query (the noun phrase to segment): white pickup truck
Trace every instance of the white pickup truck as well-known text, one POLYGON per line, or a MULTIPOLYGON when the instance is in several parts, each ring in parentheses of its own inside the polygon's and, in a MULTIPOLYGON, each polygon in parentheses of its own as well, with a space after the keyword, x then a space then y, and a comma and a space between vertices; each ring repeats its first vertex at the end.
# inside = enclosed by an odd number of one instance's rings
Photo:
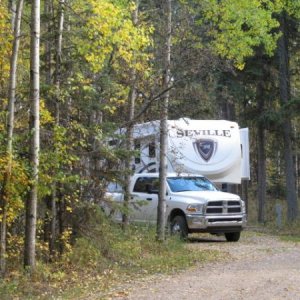
MULTIPOLYGON (((176 233, 181 235, 185 239, 189 233, 202 232, 207 232, 213 234, 224 234, 227 241, 234 242, 239 240, 241 232, 246 225, 246 217, 245 204, 238 195, 227 193, 220 191, 206 178, 200 175, 182 174, 168 173, 167 178, 166 211, 167 219, 171 233, 176 233)), ((159 173, 134 174, 131 181, 130 219, 135 222, 156 223, 157 216, 159 173)), ((112 191, 106 194, 117 201, 123 202, 123 193, 112 191)), ((121 213, 116 218, 121 220, 121 213)))

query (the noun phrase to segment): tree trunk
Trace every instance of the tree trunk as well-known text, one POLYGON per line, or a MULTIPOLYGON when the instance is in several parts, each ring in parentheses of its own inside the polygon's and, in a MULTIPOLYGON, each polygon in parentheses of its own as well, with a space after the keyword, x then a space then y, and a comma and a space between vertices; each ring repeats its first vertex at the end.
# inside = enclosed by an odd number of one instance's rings
POLYGON ((51 22, 50 22, 52 15, 52 5, 51 0, 45 0, 44 5, 44 14, 46 18, 46 28, 45 28, 47 36, 45 38, 45 65, 45 80, 47 85, 51 85, 51 38, 50 40, 51 32, 51 22))
MULTIPOLYGON (((257 193, 258 199, 258 222, 263 223, 265 222, 265 213, 266 191, 266 165, 265 144, 265 131, 264 127, 260 122, 257 127, 257 139, 258 143, 257 147, 258 159, 258 165, 257 169, 258 173, 257 177, 258 183, 257 193)), ((257 100, 259 100, 259 102, 264 102, 262 98, 257 100)), ((260 105, 264 104, 260 103, 260 105)))
POLYGON ((165 8, 166 23, 165 40, 164 63, 164 69, 163 88, 166 92, 163 97, 161 105, 160 130, 160 154, 159 177, 159 192, 157 214, 157 240, 162 242, 165 238, 165 226, 166 222, 165 218, 166 208, 166 186, 167 168, 168 170, 167 161, 167 151, 168 147, 167 143, 168 139, 167 138, 168 130, 167 126, 168 114, 169 90, 170 82, 171 46, 172 14, 172 5, 171 0, 164 0, 165 8))
POLYGON ((40 129, 39 106, 39 67, 40 63, 39 60, 40 38, 40 0, 32 0, 31 17, 31 27, 30 60, 30 102, 31 100, 29 125, 30 139, 30 155, 31 177, 31 181, 29 193, 26 203, 25 239, 24 252, 24 266, 29 268, 33 271, 35 267, 36 235, 37 209, 38 185, 39 161, 40 139, 40 129))
MULTIPOLYGON (((52 60, 51 51, 51 29, 52 9, 52 0, 45 0, 44 4, 45 28, 44 44, 45 50, 45 81, 46 85, 50 87, 52 80, 52 70, 51 63, 52 65, 51 58, 52 60)), ((51 240, 52 242, 51 235, 51 231, 52 233, 51 226, 51 217, 52 219, 51 205, 53 194, 48 197, 48 196, 44 199, 47 210, 44 217, 44 242, 48 242, 49 246, 50 258, 51 260, 52 247, 51 240)), ((46 96, 46 99, 50 106, 53 100, 46 96)))
POLYGON ((6 268, 6 245, 7 223, 7 203, 9 199, 9 191, 8 191, 11 179, 12 165, 13 149, 12 140, 13 142, 14 120, 15 100, 16 96, 17 74, 17 66, 19 47, 20 30, 22 14, 23 10, 23 0, 19 0, 15 14, 14 23, 14 38, 13 45, 12 54, 10 62, 10 71, 9 94, 8 112, 7 131, 7 155, 8 161, 6 174, 4 174, 4 179, 3 186, 0 197, 1 199, 1 203, 2 215, 0 227, 0 271, 3 276, 6 268))
POLYGON ((49 243, 49 247, 50 261, 51 261, 55 253, 55 249, 56 233, 56 226, 57 212, 56 203, 57 199, 57 195, 56 190, 57 190, 57 186, 56 182, 54 183, 53 183, 51 199, 51 203, 50 222, 50 230, 49 243))
MULTIPOLYGON (((283 127, 284 154, 285 162, 286 191, 287 205, 288 206, 287 213, 287 217, 288 221, 293 221, 297 218, 298 214, 298 204, 297 199, 296 186, 295 165, 293 159, 293 144, 292 146, 293 131, 290 116, 284 116, 283 127)), ((289 61, 289 40, 288 27, 286 14, 287 13, 283 12, 280 19, 281 23, 281 31, 282 35, 279 41, 278 47, 279 55, 279 78, 280 97, 281 105, 283 106, 287 105, 290 100, 290 84, 289 61)))
MULTIPOLYGON (((130 72, 130 81, 129 104, 129 112, 128 117, 129 125, 127 126, 126 137, 126 149, 130 153, 128 157, 125 162, 125 171, 126 173, 125 178, 124 201, 124 209, 125 213, 123 215, 123 228, 125 229, 129 222, 128 217, 128 213, 130 197, 130 190, 131 168, 131 164, 133 157, 131 153, 134 149, 133 128, 133 123, 135 111, 135 103, 137 91, 136 90, 136 71, 134 66, 130 72)), ((136 8, 133 14, 133 22, 136 27, 138 23, 138 18, 139 0, 136 0, 136 8)))
POLYGON ((8 8, 11 13, 11 25, 13 32, 15 29, 16 20, 15 20, 17 17, 17 9, 16 0, 9 0, 8 3, 8 8))
MULTIPOLYGON (((55 83, 56 92, 55 115, 55 126, 60 126, 60 104, 61 98, 60 100, 61 88, 61 72, 62 50, 62 37, 64 25, 64 6, 65 2, 64 0, 60 0, 59 5, 59 11, 57 32, 56 49, 56 54, 55 77, 55 83)), ((54 180, 52 187, 51 205, 50 224, 50 234, 49 245, 50 259, 54 256, 55 250, 56 232, 57 214, 57 210, 56 206, 57 198, 57 182, 54 180)))
POLYGON ((258 222, 263 223, 265 222, 265 217, 266 195, 266 161, 265 144, 266 146, 265 138, 266 140, 265 131, 265 127, 263 121, 265 106, 266 88, 265 83, 269 78, 269 72, 265 69, 269 67, 264 65, 264 61, 262 58, 260 59, 262 66, 262 75, 258 83, 256 91, 257 104, 259 116, 257 127, 257 173, 258 189, 257 187, 258 210, 258 222))
POLYGON ((61 73, 62 51, 62 37, 64 26, 64 10, 65 0, 60 0, 59 3, 59 8, 58 25, 57 30, 56 51, 56 58, 55 73, 55 77, 56 99, 56 104, 55 121, 56 125, 59 125, 60 119, 60 100, 61 102, 60 96, 61 90, 60 92, 61 77, 61 73))

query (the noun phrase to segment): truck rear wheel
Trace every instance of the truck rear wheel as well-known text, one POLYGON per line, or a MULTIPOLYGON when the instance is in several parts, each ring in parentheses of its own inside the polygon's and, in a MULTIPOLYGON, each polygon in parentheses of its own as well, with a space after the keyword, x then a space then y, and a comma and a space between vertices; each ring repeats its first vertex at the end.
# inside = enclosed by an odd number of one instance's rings
POLYGON ((174 217, 171 222, 171 234, 180 236, 181 239, 186 239, 188 236, 188 229, 185 218, 183 216, 179 215, 178 215, 174 217))
POLYGON ((230 233, 225 233, 226 240, 229 242, 237 242, 240 238, 240 232, 232 232, 230 233))

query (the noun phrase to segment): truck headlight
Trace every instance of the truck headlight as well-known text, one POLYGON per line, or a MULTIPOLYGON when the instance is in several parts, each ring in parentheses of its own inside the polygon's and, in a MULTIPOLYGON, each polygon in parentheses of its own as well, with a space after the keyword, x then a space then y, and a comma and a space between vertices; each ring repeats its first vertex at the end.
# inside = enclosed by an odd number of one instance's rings
POLYGON ((186 210, 191 213, 201 213, 202 215, 203 211, 203 204, 191 204, 187 206, 186 210))

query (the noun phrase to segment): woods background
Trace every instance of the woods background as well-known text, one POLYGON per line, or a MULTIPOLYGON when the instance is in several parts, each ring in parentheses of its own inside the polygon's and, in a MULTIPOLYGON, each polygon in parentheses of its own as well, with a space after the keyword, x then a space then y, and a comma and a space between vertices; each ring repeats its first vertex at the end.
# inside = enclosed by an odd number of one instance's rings
POLYGON ((111 149, 107 144, 108 138, 113 136, 115 129, 161 118, 167 94, 169 120, 184 117, 195 119, 223 119, 235 121, 242 127, 250 127, 250 139, 251 181, 232 188, 247 201, 249 225, 259 223, 278 227, 299 221, 299 181, 300 89, 299 38, 300 0, 240 0, 228 1, 206 0, 141 1, 113 0, 46 0, 42 1, 2 0, 0 4, 0 140, 1 270, 3 274, 21 264, 34 267, 36 251, 40 260, 54 261, 72 247, 76 234, 82 233, 90 205, 103 202, 106 183, 114 180, 125 185, 126 174, 130 174, 129 164, 123 164, 134 155, 132 142, 128 138, 124 148, 111 149), (165 50, 169 48, 170 61, 166 64, 165 50), (167 19, 167 2, 172 6, 167 19), (170 47, 165 43, 170 37, 170 47))

